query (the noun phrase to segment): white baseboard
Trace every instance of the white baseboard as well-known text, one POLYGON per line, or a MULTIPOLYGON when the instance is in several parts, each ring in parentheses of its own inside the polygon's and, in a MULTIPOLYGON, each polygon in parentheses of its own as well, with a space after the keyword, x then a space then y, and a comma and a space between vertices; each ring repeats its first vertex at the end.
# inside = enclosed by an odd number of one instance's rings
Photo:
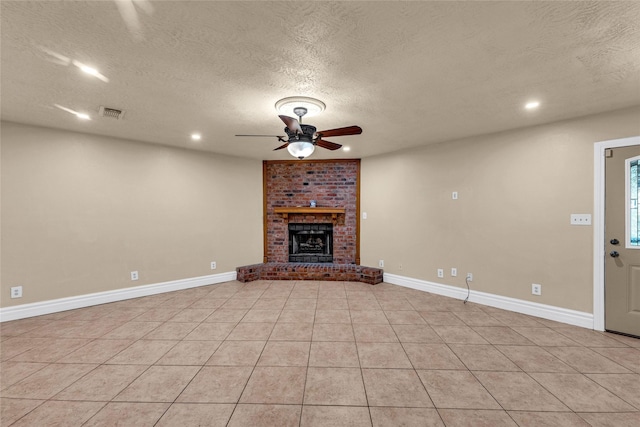
MULTIPOLYGON (((470 292, 469 301, 480 304, 555 321, 590 329, 594 329, 594 318, 593 314, 518 299, 471 290, 470 292)), ((462 288, 391 274, 384 273, 384 282, 414 289, 463 300, 467 297, 467 290, 462 288)))
MULTIPOLYGON (((31 317, 135 298, 236 280, 236 271, 184 279, 77 296, 9 307, 0 308, 0 322, 8 321, 31 317)), ((527 301, 471 290, 469 301, 484 305, 591 329, 595 326, 593 314, 527 301)), ((467 297, 467 291, 462 288, 391 274, 384 273, 384 282, 458 299, 463 300, 467 297)))
POLYGON ((214 284, 236 280, 236 271, 177 280, 153 284, 108 291, 51 300, 9 307, 0 308, 0 322, 9 321, 91 306, 135 298, 214 284))

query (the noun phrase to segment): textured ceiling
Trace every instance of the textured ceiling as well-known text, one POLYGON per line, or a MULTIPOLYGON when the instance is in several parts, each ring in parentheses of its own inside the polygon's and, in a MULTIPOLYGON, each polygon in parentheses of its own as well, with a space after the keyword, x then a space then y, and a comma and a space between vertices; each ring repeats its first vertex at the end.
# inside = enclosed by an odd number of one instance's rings
POLYGON ((261 159, 291 159, 286 150, 271 152, 279 143, 273 138, 236 138, 237 133, 284 134, 273 104, 282 97, 304 95, 319 98, 328 105, 325 112, 306 121, 322 129, 358 124, 364 129, 363 135, 337 137, 330 140, 351 146, 352 152, 317 150, 313 158, 364 157, 416 146, 640 105, 640 2, 365 2, 123 1, 1 1, 1 111, 3 120, 72 130, 261 159), (127 110, 123 121, 96 115, 100 105, 127 110), (108 83, 82 73, 71 61, 92 65, 108 78, 108 83), (54 104, 91 114, 92 121, 83 121, 57 108, 54 104), (533 98, 543 103, 538 111, 524 111, 523 104, 533 98), (188 136, 198 130, 204 138, 193 143, 188 136))

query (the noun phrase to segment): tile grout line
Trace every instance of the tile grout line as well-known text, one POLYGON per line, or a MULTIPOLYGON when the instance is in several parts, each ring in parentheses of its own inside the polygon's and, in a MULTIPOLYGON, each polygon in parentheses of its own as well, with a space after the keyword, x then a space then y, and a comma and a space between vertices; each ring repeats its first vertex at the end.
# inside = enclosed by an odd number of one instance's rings
MULTIPOLYGON (((617 348, 624 349, 633 349, 637 350, 638 349, 625 342, 619 340, 615 340, 620 343, 620 346, 608 347, 590 347, 587 340, 588 336, 579 335, 579 341, 575 342, 575 345, 566 344, 562 345, 555 344, 549 346, 549 343, 553 341, 548 342, 553 336, 551 332, 554 332, 572 342, 570 332, 571 332, 568 328, 562 329, 562 325, 558 325, 554 329, 554 325, 542 324, 542 323, 538 326, 525 326, 519 325, 519 327, 527 329, 535 329, 551 331, 549 334, 540 337, 536 336, 538 342, 546 345, 546 347, 535 342, 532 342, 532 345, 526 345, 521 343, 511 344, 494 344, 493 339, 491 340, 484 337, 481 333, 476 330, 476 328, 487 327, 499 327, 496 325, 484 325, 473 320, 472 312, 462 317, 456 314, 455 308, 450 304, 442 310, 438 310, 435 312, 450 313, 457 318, 459 318, 466 327, 483 338, 487 343, 481 345, 487 346, 496 351, 514 364, 519 370, 514 372, 524 372, 528 378, 548 393, 564 405, 567 409, 567 411, 549 411, 535 410, 538 412, 561 413, 570 413, 586 421, 586 418, 584 418, 577 412, 568 407, 565 403, 534 378, 529 370, 525 370, 509 356, 500 347, 510 346, 522 348, 523 349, 535 347, 543 351, 551 357, 568 366, 564 361, 548 350, 548 347, 554 348, 567 347, 576 347, 589 349, 593 354, 619 366, 627 371, 626 375, 632 375, 630 376, 638 375, 638 373, 628 369, 608 356, 597 351, 596 348, 611 349, 617 348), (473 321, 475 326, 471 325, 468 321, 473 321), (539 340, 543 338, 543 342, 539 340)), ((417 375, 421 382, 423 388, 429 397, 434 409, 439 417, 440 421, 444 423, 443 414, 439 411, 446 409, 462 410, 463 408, 456 409, 454 408, 436 408, 435 404, 418 373, 414 363, 409 356, 406 349, 406 344, 410 343, 400 340, 399 333, 391 322, 387 313, 389 311, 394 311, 393 309, 385 310, 380 302, 380 297, 382 297, 383 293, 379 294, 374 290, 372 288, 370 293, 369 290, 362 290, 362 295, 360 288, 351 288, 351 298, 346 286, 342 283, 342 288, 345 293, 345 299, 347 302, 347 311, 349 312, 350 328, 354 338, 354 344, 358 361, 358 365, 360 373, 360 378, 362 382, 362 387, 364 388, 365 400, 368 410, 368 419, 372 424, 374 421, 374 417, 369 404, 369 396, 367 393, 366 386, 364 382, 364 373, 360 357, 359 342, 355 335, 355 325, 351 316, 352 307, 348 304, 350 299, 357 299, 362 296, 366 300, 370 300, 372 297, 378 304, 378 309, 382 311, 387 321, 389 326, 394 333, 396 339, 403 351, 405 356, 409 361, 412 370, 415 375, 417 375)), ((143 336, 135 338, 128 346, 111 355, 107 360, 97 364, 94 368, 77 378, 70 384, 69 384, 62 389, 57 391, 54 395, 44 400, 38 405, 14 421, 15 422, 33 413, 38 409, 48 402, 60 402, 61 400, 55 399, 55 396, 67 390, 75 384, 90 375, 102 366, 116 366, 121 364, 112 364, 106 363, 110 360, 125 351, 137 342, 144 342, 146 337, 162 326, 172 323, 198 323, 191 331, 195 330, 199 326, 205 323, 207 319, 213 315, 218 310, 222 309, 223 306, 243 289, 248 292, 256 292, 251 290, 249 285, 230 282, 234 285, 233 289, 234 289, 233 293, 229 294, 230 289, 225 288, 223 293, 216 294, 220 299, 224 298, 225 302, 214 308, 212 312, 208 316, 201 320, 196 322, 190 322, 186 320, 185 321, 171 322, 171 319, 183 313, 196 303, 195 301, 183 307, 179 307, 181 309, 168 319, 164 319, 163 321, 159 321, 156 327, 146 332, 143 336)), ((41 370, 46 368, 47 366, 58 365, 67 365, 82 364, 81 362, 75 363, 74 362, 68 363, 57 363, 61 360, 95 342, 99 340, 103 340, 107 341, 110 339, 119 339, 114 337, 108 338, 102 338, 102 336, 107 335, 122 326, 130 322, 134 322, 136 318, 140 317, 153 310, 158 309, 158 305, 165 305, 175 298, 178 300, 184 301, 197 294, 198 293, 190 293, 179 291, 175 291, 170 298, 165 298, 160 301, 153 300, 155 305, 147 305, 146 301, 142 297, 140 300, 141 303, 146 304, 145 311, 140 313, 133 317, 121 322, 116 321, 119 319, 111 318, 107 319, 113 322, 117 322, 116 326, 98 337, 90 337, 88 342, 87 342, 80 347, 73 350, 61 356, 53 362, 46 362, 44 366, 38 370, 29 374, 25 377, 21 377, 16 383, 17 384, 29 378, 41 370)), ((411 292, 398 292, 398 295, 403 295, 403 299, 405 299, 414 310, 407 310, 418 313, 418 315, 426 321, 426 326, 432 330, 436 337, 440 337, 441 340, 444 347, 448 349, 464 367, 464 370, 460 370, 463 372, 469 372, 477 383, 478 381, 485 391, 498 405, 501 409, 499 411, 506 414, 509 418, 515 422, 515 419, 512 413, 523 412, 529 412, 522 410, 516 410, 508 411, 503 406, 479 379, 477 374, 487 372, 512 372, 499 369, 491 370, 472 371, 469 367, 451 347, 454 343, 447 342, 443 339, 441 334, 436 330, 431 327, 431 325, 420 313, 419 307, 416 307, 407 296, 411 292)), ((155 423, 158 424, 163 418, 174 404, 176 404, 179 398, 194 380, 205 368, 207 363, 219 349, 222 344, 226 342, 233 342, 227 339, 236 327, 241 324, 243 320, 247 317, 249 312, 254 309, 256 304, 263 298, 265 297, 264 295, 274 282, 270 281, 260 285, 265 285, 261 289, 260 295, 253 300, 253 297, 247 298, 236 298, 239 299, 243 299, 252 300, 251 306, 244 311, 244 312, 241 318, 233 323, 233 328, 220 340, 218 346, 204 363, 200 364, 196 372, 182 389, 171 402, 161 402, 168 404, 167 408, 160 414, 155 423)), ((316 290, 315 297, 309 298, 293 298, 294 299, 302 299, 315 302, 314 317, 311 328, 311 336, 309 339, 309 351, 306 357, 306 370, 305 379, 302 388, 302 403, 299 405, 294 405, 284 404, 282 405, 295 406, 300 406, 300 416, 298 421, 298 425, 302 425, 302 417, 305 404, 305 400, 306 387, 309 377, 311 349, 314 342, 313 339, 315 335, 315 326, 320 324, 317 323, 318 303, 320 299, 320 287, 321 283, 317 283, 313 286, 316 290)), ((240 399, 245 391, 248 384, 260 361, 260 359, 265 353, 266 347, 271 342, 271 337, 273 336, 275 328, 284 310, 284 306, 283 306, 270 331, 255 363, 254 364, 241 392, 227 420, 227 425, 231 424, 231 420, 238 407, 240 399)), ((157 363, 177 346, 181 343, 191 341, 193 340, 186 340, 187 334, 178 339, 162 338, 153 341, 175 341, 174 345, 169 348, 160 355, 159 358, 152 363, 148 365, 133 379, 116 394, 116 397, 134 383, 139 378, 147 372, 148 372, 151 367, 156 366, 192 366, 190 365, 175 364, 169 365, 158 365, 157 363)), ((629 413, 637 413, 639 408, 630 403, 624 396, 619 395, 608 388, 600 384, 592 378, 588 377, 589 373, 580 371, 571 367, 575 370, 573 374, 577 377, 586 378, 595 386, 607 391, 617 398, 631 407, 637 409, 634 411, 630 411, 629 413)), ((108 316, 110 313, 114 313, 116 309, 107 311, 101 316, 92 320, 69 320, 64 318, 73 316, 81 319, 83 316, 82 308, 74 311, 66 316, 50 320, 51 323, 60 321, 65 322, 85 322, 88 326, 92 322, 99 321, 100 317, 108 316)), ((492 311, 482 310, 481 306, 478 311, 484 315, 479 316, 479 319, 485 319, 484 316, 488 316, 487 322, 490 318, 503 324, 503 322, 493 317, 492 311)), ((96 416, 103 411, 108 404, 114 402, 113 398, 105 403, 92 415, 83 423, 87 423, 96 416)), ((301 285, 307 285, 307 283, 302 283, 299 281, 294 281, 294 285, 289 289, 289 293, 287 295, 285 303, 292 298, 292 294, 298 283, 301 285)), ((507 324, 503 325, 510 331, 513 332, 524 339, 528 340, 530 339, 524 336, 518 331, 514 329, 507 324)), ((30 348, 11 357, 7 362, 12 360, 14 358, 19 358, 19 356, 39 346, 34 344, 30 348)), ((308 406, 324 406, 331 407, 329 406, 352 407, 359 407, 359 405, 329 405, 320 404, 316 405, 305 405, 308 406)), ((293 296, 298 296, 305 295, 308 290, 305 286, 301 286, 299 290, 301 291, 300 294, 294 294, 293 296)), ((216 290, 222 291, 224 289, 213 287, 212 290, 206 295, 213 297, 216 290)), ((21 333, 26 334, 41 327, 49 326, 45 325, 43 326, 36 326, 21 333)), ((423 307, 428 304, 428 298, 425 298, 418 306, 423 307)), ((54 338, 56 339, 73 339, 76 337, 72 335, 66 337, 62 336, 54 338)), ((464 341, 459 345, 474 345, 474 342, 468 342, 464 341)), ((95 315, 88 311, 84 317, 89 317, 95 315)), ((365 308, 366 304, 359 308, 361 311, 370 309, 365 308)), ((471 409, 468 411, 480 411, 486 409, 471 409)), ((285 340, 285 342, 294 342, 299 340, 285 340)), ((426 369, 429 371, 441 371, 437 369, 426 369)), ((411 406, 401 406, 397 408, 408 408, 411 406)), ((40 400, 36 399, 27 398, 23 400, 40 400)), ((379 368, 370 368, 373 369, 388 369, 381 367, 379 368)), ((364 325, 371 324, 375 324, 375 320, 374 323, 363 323, 364 325)), ((68 323, 61 323, 61 325, 71 325, 68 323)), ((265 403, 259 403, 258 405, 268 405, 265 403)), ((33 363, 31 362, 16 362, 17 363, 33 363)), ((628 413, 623 411, 618 411, 618 413, 628 413)), ((83 400, 79 400, 76 402, 86 402, 83 400)), ((153 320, 145 320, 149 322, 153 322, 153 320)), ((337 341, 326 341, 329 343, 337 341)), ((536 371, 534 373, 545 373, 536 371)), ((256 323, 254 322, 243 322, 246 323, 256 323)), ((608 337, 607 335, 602 334, 600 335, 608 337)), ((445 369, 445 371, 449 371, 451 369, 445 369)), ((396 369, 405 369, 403 368, 393 368, 396 369)), ((14 338, 11 335, 9 339, 14 338)), ((595 340, 598 342, 607 342, 595 340)), ((175 362, 179 364, 183 362, 175 362)), ((89 403, 93 401, 85 401, 89 403)), ((433 300, 438 301, 438 298, 433 300)), ((263 308, 268 310, 268 307, 263 308)), ((6 340, 3 340, 4 345, 6 340)), ((412 296, 415 293, 411 293, 412 296)), ((12 397, 7 399, 13 399, 12 397)), ((489 411, 491 410, 487 409, 485 410, 489 411)), ((606 374, 606 372, 602 374, 606 374)))

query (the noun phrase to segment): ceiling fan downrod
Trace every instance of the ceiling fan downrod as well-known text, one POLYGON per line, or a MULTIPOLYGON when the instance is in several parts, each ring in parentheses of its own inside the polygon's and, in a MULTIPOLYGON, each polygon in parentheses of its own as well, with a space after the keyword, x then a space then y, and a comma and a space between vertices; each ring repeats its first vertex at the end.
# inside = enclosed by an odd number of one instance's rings
POLYGON ((297 115, 299 119, 299 123, 302 123, 302 117, 307 114, 308 111, 307 108, 303 107, 295 107, 293 110, 294 114, 296 114, 297 115))

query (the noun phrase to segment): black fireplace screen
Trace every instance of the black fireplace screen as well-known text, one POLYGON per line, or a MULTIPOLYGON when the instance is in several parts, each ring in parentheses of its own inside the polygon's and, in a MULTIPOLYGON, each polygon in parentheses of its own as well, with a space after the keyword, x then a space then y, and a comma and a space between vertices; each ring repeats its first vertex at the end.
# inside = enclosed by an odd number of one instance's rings
POLYGON ((310 263, 329 263, 333 262, 333 226, 331 223, 309 224, 304 224, 290 223, 288 227, 289 231, 289 262, 310 263))

